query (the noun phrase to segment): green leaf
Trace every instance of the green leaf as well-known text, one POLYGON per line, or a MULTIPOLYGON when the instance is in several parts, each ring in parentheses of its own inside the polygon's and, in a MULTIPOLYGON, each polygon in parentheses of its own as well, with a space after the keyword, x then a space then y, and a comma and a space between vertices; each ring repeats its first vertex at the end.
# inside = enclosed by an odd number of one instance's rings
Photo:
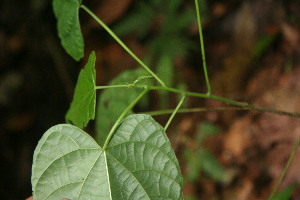
POLYGON ((183 1, 184 0, 170 0, 172 1, 168 1, 168 5, 169 3, 168 7, 169 7, 168 11, 174 13, 176 13, 183 1))
POLYGON ((266 51, 272 44, 279 35, 277 34, 274 34, 270 35, 265 35, 259 38, 255 45, 255 47, 252 54, 254 60, 258 60, 266 51))
POLYGON ((218 161, 215 157, 213 157, 215 156, 208 151, 203 149, 199 151, 199 157, 201 161, 201 166, 204 173, 214 180, 217 181, 223 182, 225 179, 225 171, 221 164, 218 161))
POLYGON ((173 77, 174 75, 173 64, 171 56, 165 55, 163 54, 160 58, 157 65, 157 73, 162 79, 165 83, 167 85, 170 87, 173 85, 173 77))
MULTIPOLYGON (((96 128, 97 134, 96 139, 99 144, 103 145, 110 130, 120 115, 127 107, 134 100, 138 97, 142 89, 138 88, 110 88, 112 89, 107 89, 102 92, 98 101, 97 113, 96 122, 96 128)), ((127 83, 133 83, 137 78, 147 74, 143 69, 138 69, 136 70, 129 70, 122 73, 110 82, 109 85, 115 85, 127 83)), ((130 114, 133 112, 129 113, 130 114)))
POLYGON ((290 185, 290 186, 286 188, 274 195, 272 199, 269 200, 289 200, 292 196, 294 190, 296 189, 297 185, 298 184, 294 184, 290 185))
POLYGON ((93 200, 111 200, 148 199, 171 199, 178 200, 183 199, 182 194, 182 177, 177 159, 169 141, 162 127, 148 115, 131 115, 124 119, 112 138, 106 150, 104 150, 86 133, 82 130, 74 126, 66 124, 57 125, 51 128, 44 134, 35 150, 32 171, 32 177, 33 199, 56 200, 63 198, 68 198, 74 200, 86 199, 93 200))
POLYGON ((198 151, 186 150, 185 150, 183 155, 184 155, 186 162, 186 169, 187 171, 185 176, 185 180, 187 181, 191 181, 193 182, 197 180, 200 174, 201 170, 201 162, 198 153, 198 151))
MULTIPOLYGON (((156 71, 159 76, 162 80, 167 86, 172 87, 173 84, 174 72, 173 66, 172 59, 170 56, 166 55, 163 54, 160 58, 157 64, 157 68, 156 71)), ((160 108, 163 109, 167 109, 169 106, 169 101, 168 96, 169 92, 165 91, 160 91, 160 108)))
POLYGON ((221 131, 221 129, 216 125, 212 123, 208 122, 203 122, 205 123, 202 123, 198 129, 197 134, 197 138, 196 138, 199 143, 201 143, 207 138, 211 136, 213 136, 220 133, 221 131))
POLYGON ((120 36, 128 34, 132 32, 136 34, 141 38, 145 36, 150 28, 152 20, 155 15, 155 10, 150 6, 146 3, 142 1, 138 1, 138 4, 134 11, 135 12, 130 13, 128 16, 123 19, 115 26, 113 30, 116 34, 120 36))
POLYGON ((64 47, 68 54, 72 56, 74 60, 79 61, 84 55, 84 42, 83 37, 81 31, 78 13, 82 0, 53 0, 53 7, 54 13, 57 19, 57 24, 58 34, 61 41, 62 46, 64 47))
POLYGON ((95 118, 96 93, 95 86, 95 76, 96 78, 95 65, 96 57, 94 52, 92 52, 84 69, 82 69, 79 75, 77 83, 75 89, 74 97, 69 110, 66 115, 66 121, 75 125, 81 128, 85 127, 87 125, 88 121, 95 118))

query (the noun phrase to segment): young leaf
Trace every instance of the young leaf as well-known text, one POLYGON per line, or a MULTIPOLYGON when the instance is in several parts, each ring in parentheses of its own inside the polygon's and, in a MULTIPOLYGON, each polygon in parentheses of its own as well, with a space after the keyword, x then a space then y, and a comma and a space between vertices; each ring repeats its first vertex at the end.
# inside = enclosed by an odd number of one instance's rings
POLYGON ((82 130, 74 126, 65 124, 57 125, 49 129, 40 140, 35 150, 32 171, 32 179, 33 199, 55 200, 65 198, 76 200, 85 199, 94 200, 118 200, 141 199, 171 199, 178 200, 183 199, 182 192, 182 177, 177 159, 163 128, 148 115, 132 115, 125 118, 112 137, 107 149, 103 149, 86 133, 82 130))
MULTIPOLYGON (((113 125, 120 115, 132 101, 136 99, 142 90, 143 89, 137 88, 112 88, 106 90, 102 92, 98 101, 97 115, 96 120, 96 128, 97 134, 96 139, 99 144, 103 145, 109 132, 113 125)), ((139 77, 147 74, 143 69, 138 69, 136 70, 129 70, 122 73, 110 82, 109 85, 115 85, 127 83, 133 83, 139 77)))
POLYGON ((57 19, 57 24, 58 34, 61 40, 61 43, 69 55, 70 54, 73 58, 74 60, 79 61, 84 55, 84 44, 83 37, 81 32, 79 18, 78 14, 80 6, 82 0, 54 0, 53 3, 53 7, 54 13, 57 19))
POLYGON ((94 68, 95 64, 96 57, 94 52, 92 52, 84 69, 82 69, 79 75, 77 83, 75 89, 73 100, 71 106, 66 115, 66 120, 68 123, 72 123, 77 126, 81 128, 85 127, 90 119, 94 119, 95 117, 96 94, 95 85, 95 81, 96 73, 94 68))
POLYGON ((214 156, 214 155, 210 153, 210 152, 203 149, 199 151, 199 156, 201 160, 202 168, 204 172, 204 173, 214 180, 218 181, 223 182, 225 178, 225 171, 221 164, 218 161, 214 156))

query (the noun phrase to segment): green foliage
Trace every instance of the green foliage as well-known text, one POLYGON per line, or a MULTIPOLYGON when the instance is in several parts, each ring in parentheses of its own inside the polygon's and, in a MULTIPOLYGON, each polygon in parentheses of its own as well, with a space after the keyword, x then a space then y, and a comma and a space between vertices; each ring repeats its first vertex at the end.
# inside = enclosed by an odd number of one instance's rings
POLYGON ((184 177, 185 181, 193 181, 191 182, 197 181, 198 178, 201 171, 201 163, 199 159, 200 159, 199 154, 198 156, 198 151, 194 151, 186 150, 184 152, 184 156, 186 161, 185 166, 186 164, 186 173, 184 177))
POLYGON ((271 35, 265 35, 259 38, 259 39, 256 43, 255 47, 253 51, 253 60, 258 60, 266 51, 272 44, 278 36, 278 34, 273 34, 271 35))
POLYGON ((55 200, 63 198, 76 199, 91 199, 104 200, 113 199, 117 200, 142 199, 183 199, 182 194, 182 177, 177 159, 163 128, 148 115, 131 115, 124 119, 121 125, 119 126, 106 149, 102 149, 89 135, 82 130, 74 126, 65 124, 57 125, 51 128, 44 134, 35 150, 32 175, 33 198, 55 200))
POLYGON ((196 138, 198 142, 198 143, 202 143, 205 139, 209 137, 220 133, 221 131, 219 127, 212 123, 206 122, 205 122, 201 124, 199 128, 196 136, 198 138, 196 138))
POLYGON ((95 65, 96 58, 94 52, 92 52, 85 67, 81 71, 79 75, 74 94, 73 100, 69 109, 66 115, 66 121, 75 125, 81 128, 85 127, 87 125, 88 121, 95 118, 96 95, 95 84, 95 76, 96 78, 95 65))
MULTIPOLYGON (((35 149, 32 170, 32 186, 34 199, 51 199, 55 200, 63 198, 76 199, 122 200, 135 199, 183 199, 182 188, 183 180, 178 162, 169 140, 162 126, 157 123, 151 116, 142 114, 125 116, 132 113, 131 110, 146 93, 151 90, 165 91, 162 96, 162 100, 167 97, 166 92, 173 92, 179 94, 182 98, 167 123, 166 128, 182 104, 186 96, 215 99, 236 106, 241 106, 267 112, 290 115, 290 113, 254 106, 211 94, 210 84, 207 74, 203 41, 200 40, 202 49, 203 65, 207 87, 209 92, 205 94, 167 87, 164 82, 168 85, 173 85, 173 79, 175 75, 173 67, 174 60, 178 55, 185 54, 192 44, 189 40, 186 30, 194 20, 194 14, 189 11, 179 9, 184 0, 169 0, 165 1, 157 0, 144 0, 138 1, 138 9, 119 25, 116 30, 125 34, 135 31, 141 38, 145 37, 153 22, 158 22, 157 35, 147 42, 150 48, 150 61, 157 66, 156 71, 162 76, 163 81, 130 50, 96 15, 85 6, 81 4, 82 0, 53 0, 53 7, 57 21, 58 34, 65 49, 76 61, 80 60, 84 54, 84 44, 80 26, 78 12, 81 7, 102 26, 147 72, 159 82, 161 86, 156 86, 141 81, 149 77, 139 70, 135 70, 124 72, 111 82, 111 87, 95 86, 95 53, 92 52, 84 69, 80 72, 71 106, 66 115, 66 121, 77 126, 66 124, 57 125, 49 129, 43 136, 35 149), (94 139, 81 129, 86 126, 89 120, 95 118, 96 89, 111 88, 100 95, 96 124, 98 144, 94 139)), ((224 170, 217 160, 202 144, 206 138, 218 133, 219 129, 212 124, 205 123, 201 126, 196 140, 190 143, 193 148, 187 149, 184 155, 187 161, 186 166, 188 170, 188 180, 196 181, 201 171, 212 179, 220 182, 224 181, 224 170)), ((271 199, 288 199, 291 195, 294 188, 288 188, 271 199)), ((271 41, 262 42, 257 52, 261 52, 271 41)), ((195 0, 196 5, 198 24, 201 24, 199 15, 198 0, 195 0)), ((201 38, 203 31, 199 29, 201 38)), ((293 152, 297 150, 299 143, 293 152)))
MULTIPOLYGON (((97 110, 96 125, 97 137, 96 139, 99 144, 103 145, 106 138, 115 122, 123 111, 128 107, 131 102, 137 98, 143 89, 139 88, 130 87, 128 84, 128 88, 111 88, 103 91, 99 97, 97 110)), ((122 73, 110 82, 109 85, 117 85, 126 83, 132 83, 142 76, 146 74, 144 70, 139 68, 135 70, 129 70, 122 73)), ((131 112, 127 114, 131 114, 131 112)))
POLYGON ((138 9, 137 9, 132 13, 120 22, 113 30, 117 35, 125 35, 129 33, 133 32, 137 33, 140 37, 144 37, 148 31, 149 30, 152 19, 155 15, 155 11, 150 7, 149 7, 145 1, 138 1, 138 9))
POLYGON ((297 185, 295 184, 293 184, 274 195, 273 198, 269 199, 270 200, 289 200, 292 196, 293 191, 296 189, 297 185))
MULTIPOLYGON (((162 78, 162 79, 166 85, 173 85, 173 80, 174 72, 171 58, 168 56, 162 56, 158 62, 157 67, 157 72, 162 78)), ((160 104, 161 108, 167 108, 168 106, 168 92, 166 91, 161 91, 160 94, 160 104)))
POLYGON ((78 14, 79 10, 82 0, 53 0, 53 7, 54 13, 57 19, 57 24, 58 34, 61 40, 61 44, 65 49, 68 54, 71 55, 74 60, 79 61, 84 55, 84 44, 83 37, 81 31, 79 19, 78 14))
POLYGON ((219 128, 213 124, 209 123, 202 123, 197 134, 197 139, 195 144, 195 149, 189 149, 189 148, 184 151, 184 156, 186 160, 186 164, 187 172, 185 177, 187 181, 196 181, 201 173, 202 172, 210 178, 216 181, 221 182, 225 181, 225 171, 221 164, 218 161, 213 154, 212 154, 203 146, 202 142, 207 138, 216 134, 220 132, 219 128))
MULTIPOLYGON (((173 86, 173 80, 175 76, 173 64, 175 59, 178 55, 185 55, 189 49, 194 46, 189 37, 187 29, 193 22, 195 18, 195 15, 193 11, 185 9, 179 9, 183 2, 183 0, 168 0, 164 1, 152 0, 148 1, 142 0, 137 3, 136 8, 124 19, 120 23, 115 26, 114 31, 119 35, 124 35, 133 32, 140 38, 145 39, 146 37, 147 44, 149 51, 147 57, 150 61, 156 67, 155 71, 163 80, 167 86, 173 86), (149 31, 154 22, 156 24, 156 32, 153 38, 146 35, 149 31)), ((160 95, 161 108, 168 108, 168 96, 166 92, 160 91, 161 97, 160 95)))
POLYGON ((198 153, 200 159, 198 160, 200 161, 202 165, 202 169, 205 174, 212 179, 216 181, 220 182, 224 181, 225 176, 225 172, 224 168, 220 164, 213 154, 212 154, 208 151, 204 149, 201 149, 198 153))
POLYGON ((193 196, 189 196, 191 195, 187 196, 186 195, 185 200, 197 200, 197 198, 193 196))
MULTIPOLYGON (((136 34, 141 38, 145 38, 150 29, 152 24, 159 21, 159 23, 155 28, 157 32, 154 37, 149 40, 146 38, 149 51, 148 56, 150 59, 152 64, 156 67, 155 71, 162 79, 167 86, 173 86, 174 84, 175 71, 173 66, 175 58, 179 55, 184 55, 193 45, 185 30, 192 24, 195 18, 194 13, 190 10, 185 9, 181 10, 180 7, 184 0, 170 0, 162 1, 152 0, 148 1, 142 0, 137 3, 136 8, 124 19, 115 27, 114 31, 121 36, 132 32, 136 34)), ((168 92, 160 91, 160 106, 163 110, 169 107, 168 92)))
POLYGON ((198 178, 201 173, 202 172, 210 178, 215 181, 222 182, 225 180, 225 171, 213 154, 212 154, 207 150, 203 148, 192 151, 193 150, 185 150, 184 152, 184 156, 186 160, 186 164, 187 172, 185 176, 186 181, 193 181, 191 182, 197 181, 198 178))

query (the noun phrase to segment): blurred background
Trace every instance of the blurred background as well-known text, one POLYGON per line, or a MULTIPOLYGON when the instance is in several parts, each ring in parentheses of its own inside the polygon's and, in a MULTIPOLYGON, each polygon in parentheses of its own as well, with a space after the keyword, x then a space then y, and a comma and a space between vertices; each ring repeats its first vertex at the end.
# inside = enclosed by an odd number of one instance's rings
MULTIPOLYGON (((24 199, 32 194, 30 180, 33 151, 43 133, 53 125, 65 122, 64 117, 70 104, 79 71, 83 67, 90 52, 94 50, 97 56, 97 85, 105 85, 123 71, 138 68, 137 64, 94 20, 81 10, 80 20, 85 41, 85 58, 78 63, 72 60, 61 47, 56 30, 56 21, 52 11, 51 1, 41 0, 1 0, 0 5, 0 176, 0 191, 1 199, 24 199)), ((189 98, 184 106, 190 108, 201 108, 204 112, 185 114, 178 114, 168 130, 168 134, 179 160, 184 177, 184 199, 229 199, 248 200, 267 199, 278 179, 300 133, 300 119, 261 112, 224 110, 221 102, 193 98, 189 98)), ((199 0, 203 27, 208 69, 214 94, 257 105, 292 112, 300 112, 300 0, 218 0, 199 0)), ((185 0, 105 0, 93 1, 87 0, 82 2, 90 8, 121 37, 124 42, 157 73, 161 76, 168 86, 199 92, 206 92, 194 2, 185 0)), ((300 199, 300 172, 300 153, 298 150, 280 189, 290 193, 291 199, 300 199)), ((150 95, 147 111, 174 108, 179 100, 174 94, 154 93, 150 95)), ((157 120, 164 126, 169 116, 156 116, 157 120)), ((89 133, 94 134, 94 122, 88 126, 89 133)))

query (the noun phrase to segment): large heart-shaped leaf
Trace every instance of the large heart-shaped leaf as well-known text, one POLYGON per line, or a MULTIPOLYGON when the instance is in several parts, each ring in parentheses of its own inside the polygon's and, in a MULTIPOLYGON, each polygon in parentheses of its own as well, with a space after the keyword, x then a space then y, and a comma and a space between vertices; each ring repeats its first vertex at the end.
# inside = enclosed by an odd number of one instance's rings
POLYGON ((56 200, 63 198, 68 198, 74 200, 86 199, 93 200, 112 200, 147 199, 171 199, 178 200, 182 199, 182 177, 177 159, 163 128, 148 115, 141 115, 133 115, 126 117, 116 131, 110 142, 105 150, 100 147, 88 134, 75 126, 64 124, 54 126, 47 131, 39 142, 34 154, 34 160, 32 170, 32 177, 33 199, 56 200))
POLYGON ((95 69, 95 65, 96 57, 94 52, 92 52, 85 67, 81 71, 79 75, 77 83, 75 89, 73 100, 69 109, 66 115, 66 121, 75 125, 81 128, 85 127, 90 119, 94 119, 95 117, 96 96, 95 81, 96 73, 95 69))
MULTIPOLYGON (((126 88, 113 88, 107 89, 102 92, 98 101, 97 114, 96 120, 97 142, 101 145, 103 145, 106 138, 110 130, 120 115, 130 104, 133 101, 137 98, 143 89, 139 88, 130 87, 126 88)), ((138 78, 147 74, 144 69, 139 68, 139 69, 125 71, 119 75, 108 84, 110 85, 115 85, 134 82, 138 78)), ((150 82, 148 80, 147 84, 150 82)))
POLYGON ((53 3, 53 7, 54 13, 57 19, 57 24, 58 34, 61 40, 61 43, 67 52, 69 54, 77 61, 79 61, 84 55, 84 42, 83 37, 81 31, 78 13, 79 13, 79 10, 82 0, 54 0, 53 3))

